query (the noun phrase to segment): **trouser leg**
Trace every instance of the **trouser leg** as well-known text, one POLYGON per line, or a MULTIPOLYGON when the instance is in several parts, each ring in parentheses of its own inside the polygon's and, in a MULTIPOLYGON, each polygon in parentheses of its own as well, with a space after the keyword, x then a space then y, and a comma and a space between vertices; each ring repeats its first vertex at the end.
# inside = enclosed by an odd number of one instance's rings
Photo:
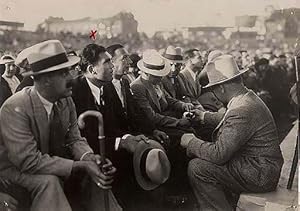
POLYGON ((18 184, 26 189, 30 192, 32 201, 31 210, 34 211, 46 210, 49 211, 71 211, 71 208, 63 190, 60 179, 56 176, 50 175, 32 175, 22 174, 18 180, 18 184))
POLYGON ((195 158, 189 162, 188 169, 188 176, 194 193, 201 210, 220 210, 224 211, 236 209, 231 205, 226 196, 225 191, 231 191, 237 193, 239 193, 246 190, 230 173, 226 166, 220 166, 198 158, 195 158))

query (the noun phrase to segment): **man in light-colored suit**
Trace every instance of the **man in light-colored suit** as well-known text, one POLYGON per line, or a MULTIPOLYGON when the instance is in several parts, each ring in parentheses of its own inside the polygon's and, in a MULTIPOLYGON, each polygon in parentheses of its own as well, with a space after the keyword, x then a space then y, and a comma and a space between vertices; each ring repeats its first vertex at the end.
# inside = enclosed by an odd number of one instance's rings
POLYGON ((206 142, 197 138, 192 134, 184 134, 181 139, 181 146, 186 149, 187 155, 193 159, 189 163, 188 174, 191 185, 195 194, 201 210, 235 210, 235 206, 238 198, 233 201, 230 200, 230 194, 238 196, 242 192, 266 192, 275 190, 280 176, 283 160, 279 145, 277 130, 272 116, 269 110, 260 98, 256 96, 254 92, 249 90, 244 86, 240 75, 246 71, 240 71, 232 56, 228 55, 220 55, 207 65, 207 71, 209 83, 205 88, 210 88, 216 97, 227 106, 227 110, 222 120, 218 124, 212 117, 212 112, 194 111, 194 121, 200 123, 217 125, 213 134, 213 142, 206 142))
POLYGON ((32 200, 31 210, 46 210, 61 211, 72 210, 63 189, 61 184, 73 176, 84 174, 81 179, 87 178, 85 184, 90 193, 84 192, 89 196, 85 199, 88 206, 83 210, 96 210, 103 205, 103 189, 110 189, 113 175, 116 170, 109 161, 104 167, 111 170, 104 172, 99 168, 100 156, 94 154, 85 139, 81 137, 77 124, 77 119, 75 107, 71 97, 72 92, 71 81, 75 70, 71 67, 78 63, 80 59, 76 56, 67 56, 65 49, 58 40, 49 40, 32 46, 27 58, 31 68, 23 75, 32 75, 34 79, 34 86, 25 88, 8 99, 3 105, 0 111, 0 175, 14 183, 23 187, 31 194, 32 200))

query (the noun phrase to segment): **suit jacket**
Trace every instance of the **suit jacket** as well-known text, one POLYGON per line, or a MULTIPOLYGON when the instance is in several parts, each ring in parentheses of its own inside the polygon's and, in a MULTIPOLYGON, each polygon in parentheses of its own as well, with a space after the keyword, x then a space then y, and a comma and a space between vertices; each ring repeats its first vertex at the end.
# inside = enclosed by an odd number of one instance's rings
POLYGON ((254 187, 264 187, 267 191, 275 188, 279 180, 283 159, 279 145, 277 130, 272 116, 269 110, 259 97, 255 95, 253 91, 248 90, 231 100, 228 105, 228 109, 223 119, 216 128, 213 134, 213 143, 209 142, 205 142, 196 138, 192 139, 187 148, 187 154, 191 157, 197 157, 209 161, 218 165, 227 165, 233 175, 249 187, 249 184, 254 187))
MULTIPOLYGON (((47 114, 45 108, 40 100, 34 87, 27 87, 10 98, 4 103, 0 111, 0 128, 1 132, 0 147, 0 174, 9 179, 16 179, 20 173, 35 174, 48 174, 63 177, 68 177, 71 173, 73 160, 55 156, 48 156, 49 141, 49 126, 47 114)), ((85 140, 80 134, 77 124, 77 117, 75 107, 71 97, 60 100, 60 105, 58 110, 62 125, 63 131, 65 131, 65 140, 61 140, 62 146, 70 150, 73 156, 74 160, 79 160, 85 152, 92 151, 85 140)))
POLYGON ((12 95, 12 93, 8 84, 6 80, 1 76, 0 83, 0 108, 5 101, 7 99, 12 95))
MULTIPOLYGON (((134 100, 127 80, 121 80, 122 86, 123 86, 124 108, 123 107, 114 86, 111 82, 107 84, 103 87, 103 93, 102 98, 104 102, 104 105, 98 105, 87 82, 85 77, 80 77, 75 83, 73 87, 73 97, 78 115, 88 110, 95 110, 101 112, 103 116, 104 126, 104 133, 106 137, 106 147, 108 156, 112 158, 115 153, 114 152, 115 139, 126 134, 133 134, 144 133, 148 134, 152 132, 154 128, 151 122, 145 120, 144 116, 139 110, 134 100)), ((95 152, 99 152, 99 144, 97 140, 98 123, 96 119, 87 117, 85 130, 80 131, 82 135, 87 138, 89 144, 95 152)))
POLYGON ((197 73, 196 80, 195 82, 194 80, 188 69, 185 68, 185 69, 180 72, 178 76, 178 78, 179 86, 185 102, 189 102, 195 104, 193 105, 198 105, 200 104, 198 100, 201 94, 201 87, 198 74, 197 73))
MULTIPOLYGON (((133 92, 133 95, 141 109, 142 109, 147 116, 150 121, 154 123, 156 127, 176 127, 179 121, 179 119, 173 117, 168 115, 173 111, 178 112, 182 112, 184 111, 183 107, 184 103, 169 96, 165 94, 159 99, 155 90, 152 84, 145 80, 139 77, 131 84, 131 88, 133 92)), ((164 90, 161 85, 162 92, 164 92, 164 90)))
POLYGON ((171 78, 167 76, 166 76, 162 78, 162 83, 163 87, 170 96, 170 97, 180 100, 182 100, 182 94, 180 90, 179 83, 177 77, 174 78, 174 83, 172 83, 171 78))

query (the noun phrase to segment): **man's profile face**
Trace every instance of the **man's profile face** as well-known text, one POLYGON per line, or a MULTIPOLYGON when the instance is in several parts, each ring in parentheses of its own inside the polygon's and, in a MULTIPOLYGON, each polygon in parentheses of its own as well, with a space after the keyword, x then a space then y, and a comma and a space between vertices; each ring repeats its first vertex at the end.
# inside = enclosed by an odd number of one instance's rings
POLYGON ((93 65, 93 73, 92 75, 95 79, 103 81, 112 81, 112 77, 114 66, 111 61, 111 59, 110 55, 106 52, 99 54, 99 58, 96 64, 93 65))
POLYGON ((153 84, 154 85, 156 85, 160 83, 162 79, 163 78, 159 76, 149 75, 149 82, 153 84))
POLYGON ((193 57, 190 58, 191 63, 193 66, 194 67, 198 68, 202 68, 203 64, 202 58, 199 51, 194 51, 193 53, 193 57))
POLYGON ((76 77, 77 74, 75 69, 70 67, 71 68, 67 68, 60 70, 56 71, 45 77, 49 77, 49 83, 50 89, 48 89, 52 92, 52 96, 55 96, 57 99, 64 98, 68 97, 72 95, 72 81, 74 77, 76 77))
POLYGON ((127 51, 123 48, 120 48, 116 50, 115 53, 113 60, 114 68, 115 66, 113 74, 114 76, 118 76, 122 77, 123 75, 128 73, 130 65, 132 62, 132 61, 129 57, 129 55, 127 51))

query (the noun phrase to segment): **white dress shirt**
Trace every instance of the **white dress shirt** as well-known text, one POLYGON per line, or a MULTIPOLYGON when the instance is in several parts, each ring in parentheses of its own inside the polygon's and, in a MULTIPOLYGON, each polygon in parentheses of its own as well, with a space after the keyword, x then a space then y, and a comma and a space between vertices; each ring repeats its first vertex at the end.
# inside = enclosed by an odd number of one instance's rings
POLYGON ((48 119, 49 122, 51 112, 53 107, 53 103, 52 103, 44 98, 44 97, 41 96, 37 90, 37 94, 43 105, 47 113, 48 119))
POLYGON ((104 95, 103 94, 103 86, 100 88, 99 88, 91 82, 90 82, 88 78, 86 78, 88 84, 91 90, 92 94, 94 97, 98 105, 104 104, 104 102, 101 102, 100 104, 100 96, 104 95))
POLYGON ((113 79, 112 82, 118 95, 123 107, 124 107, 124 98, 121 88, 121 81, 116 79, 113 79))

